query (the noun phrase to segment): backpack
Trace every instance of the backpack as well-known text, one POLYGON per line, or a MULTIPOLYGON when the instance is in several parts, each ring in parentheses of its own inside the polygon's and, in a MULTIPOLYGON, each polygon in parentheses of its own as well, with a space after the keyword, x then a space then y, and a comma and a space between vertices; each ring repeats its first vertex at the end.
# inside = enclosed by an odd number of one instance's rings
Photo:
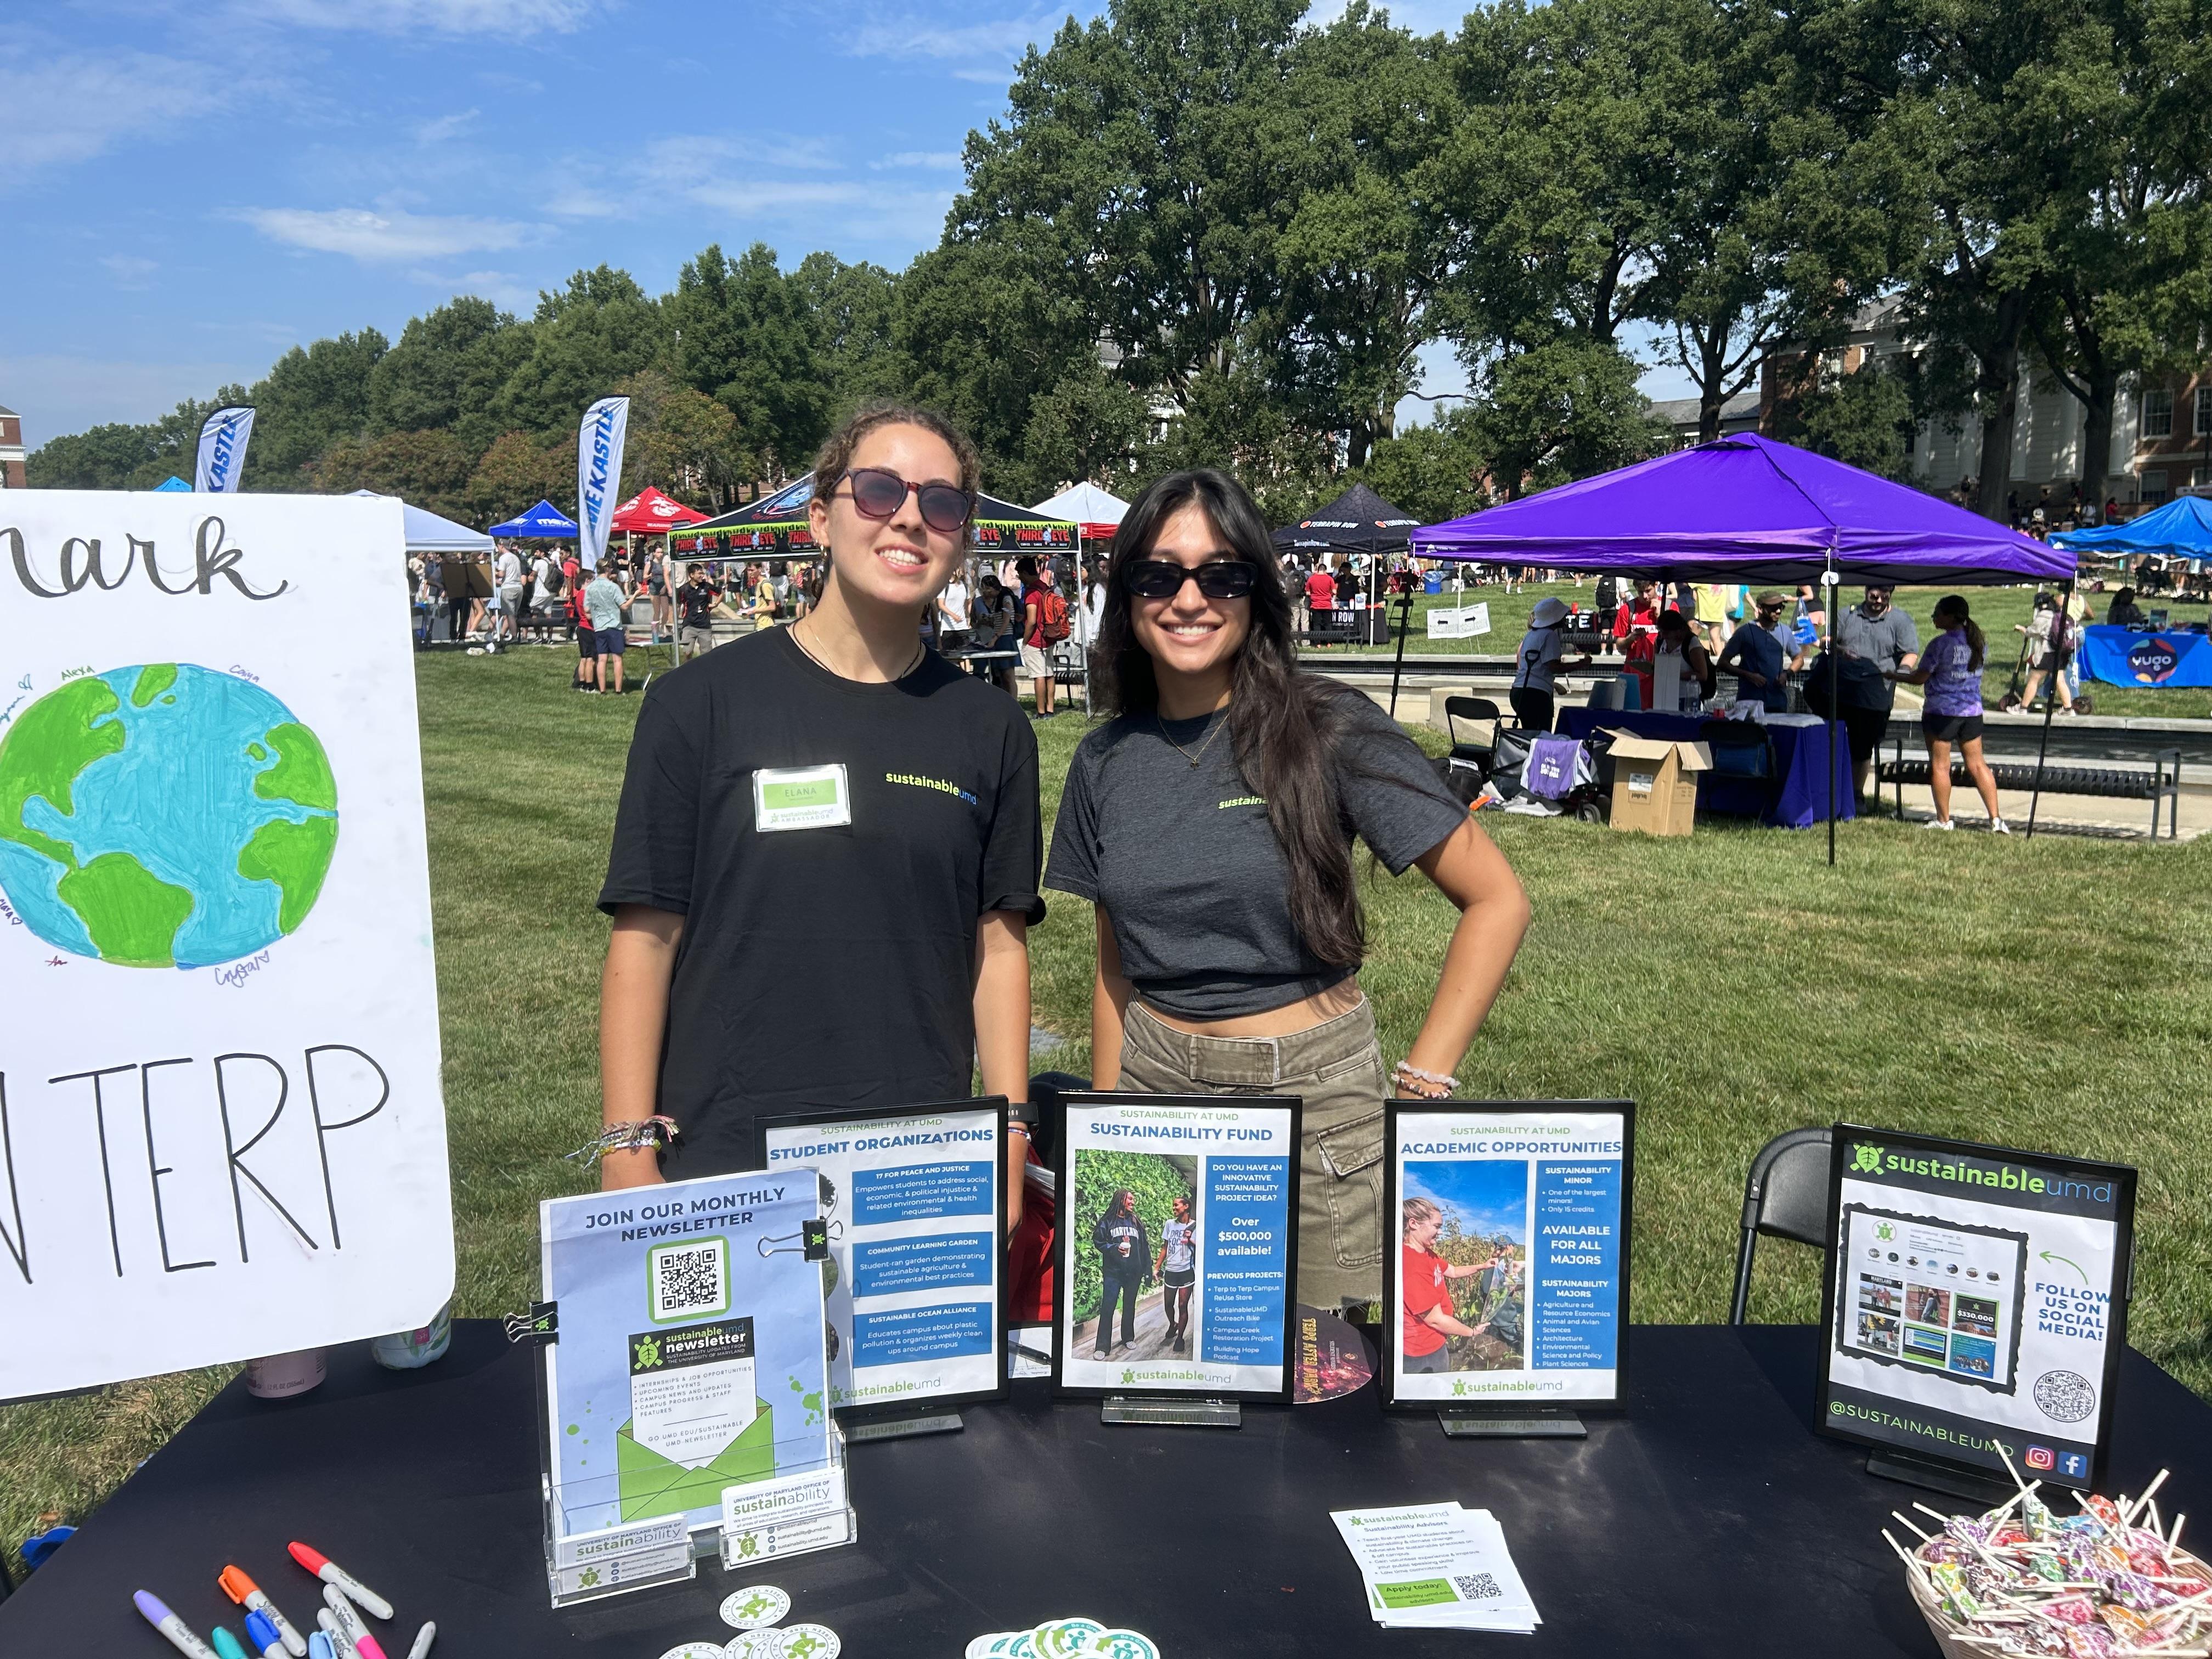
POLYGON ((1070 633, 1066 601, 1055 590, 1041 590, 1036 596, 1040 634, 1044 643, 1052 644, 1065 641, 1070 633))
POLYGON ((1617 579, 1610 575, 1599 577, 1595 592, 1595 601, 1599 609, 1611 609, 1617 607, 1619 590, 1617 579))
POLYGON ((550 563, 541 592, 543 596, 556 596, 562 592, 565 579, 563 571, 559 562, 550 563))

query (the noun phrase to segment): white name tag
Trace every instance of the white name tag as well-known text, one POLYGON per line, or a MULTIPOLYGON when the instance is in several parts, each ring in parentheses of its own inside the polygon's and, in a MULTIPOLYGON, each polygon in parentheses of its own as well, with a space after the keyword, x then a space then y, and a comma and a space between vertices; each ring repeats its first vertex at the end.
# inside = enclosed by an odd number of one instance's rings
POLYGON ((849 825, 852 821, 847 770, 842 763, 811 767, 756 769, 752 775, 757 830, 765 832, 849 825))

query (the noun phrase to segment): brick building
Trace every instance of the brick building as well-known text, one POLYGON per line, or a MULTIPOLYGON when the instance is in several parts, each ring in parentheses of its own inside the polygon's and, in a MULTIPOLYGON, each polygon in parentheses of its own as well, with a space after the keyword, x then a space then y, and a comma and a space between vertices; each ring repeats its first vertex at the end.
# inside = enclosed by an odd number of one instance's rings
POLYGON ((26 451, 22 441, 21 417, 11 410, 0 405, 0 488, 20 489, 26 487, 26 451))

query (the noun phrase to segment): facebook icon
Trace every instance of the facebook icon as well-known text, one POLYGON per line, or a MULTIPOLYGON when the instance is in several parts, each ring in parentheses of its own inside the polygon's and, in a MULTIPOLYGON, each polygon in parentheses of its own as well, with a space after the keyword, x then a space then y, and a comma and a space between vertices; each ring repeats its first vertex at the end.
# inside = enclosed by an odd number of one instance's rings
POLYGON ((2062 1455, 2061 1462, 2063 1474, 2069 1477, 2080 1478, 2087 1474, 2087 1461, 2082 1455, 2069 1452, 2062 1455))

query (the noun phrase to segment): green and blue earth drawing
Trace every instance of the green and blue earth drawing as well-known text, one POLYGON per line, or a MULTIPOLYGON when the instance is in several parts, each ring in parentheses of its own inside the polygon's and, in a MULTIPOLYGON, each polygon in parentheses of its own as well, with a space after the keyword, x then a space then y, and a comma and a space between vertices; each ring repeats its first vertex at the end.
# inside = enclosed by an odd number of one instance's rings
POLYGON ((279 699, 247 679, 188 663, 125 666, 70 680, 33 702, 0 732, 0 891, 31 931, 56 950, 129 967, 192 969, 250 957, 299 927, 315 902, 329 870, 338 830, 336 784, 321 742, 279 699))

